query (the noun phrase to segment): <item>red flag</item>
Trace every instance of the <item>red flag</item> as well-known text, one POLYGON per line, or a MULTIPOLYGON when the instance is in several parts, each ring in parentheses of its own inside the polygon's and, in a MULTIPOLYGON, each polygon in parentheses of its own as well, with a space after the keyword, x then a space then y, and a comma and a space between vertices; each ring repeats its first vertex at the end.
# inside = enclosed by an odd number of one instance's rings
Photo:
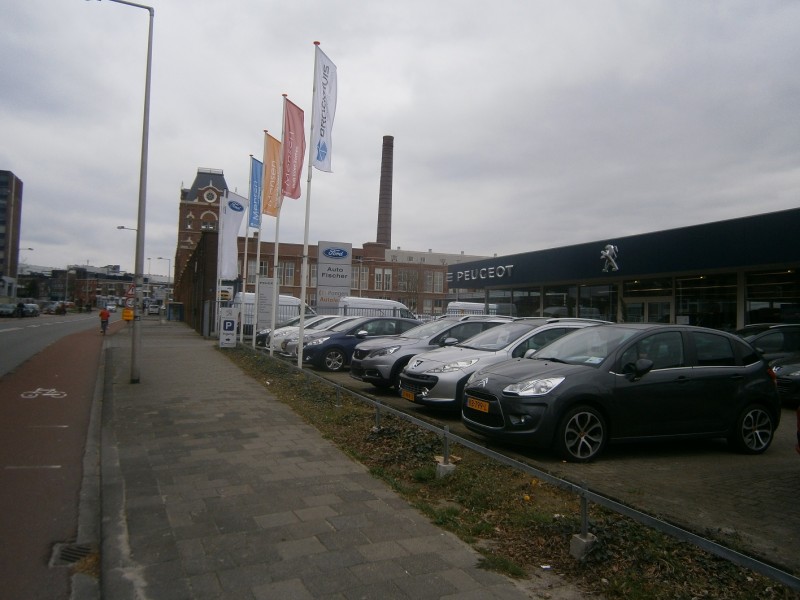
POLYGON ((285 97, 284 114, 284 127, 282 147, 283 151, 283 157, 282 194, 286 197, 297 199, 301 194, 301 174, 306 146, 304 136, 304 112, 285 97))

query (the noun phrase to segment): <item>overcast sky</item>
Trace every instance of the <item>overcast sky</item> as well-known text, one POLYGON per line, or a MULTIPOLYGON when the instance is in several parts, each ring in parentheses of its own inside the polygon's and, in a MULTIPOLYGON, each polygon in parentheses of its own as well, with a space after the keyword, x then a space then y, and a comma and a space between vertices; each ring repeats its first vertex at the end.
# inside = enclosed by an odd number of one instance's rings
MULTIPOLYGON (((800 202, 800 1, 562 0, 414 0, 392 1, 150 0, 155 12, 146 229, 145 269, 164 275, 175 252, 180 189, 191 185, 199 167, 223 169, 229 188, 247 196, 250 154, 262 158, 264 128, 280 137, 283 93, 306 111, 306 131, 310 120, 315 39, 338 68, 338 105, 333 130, 332 173, 312 172, 309 243, 327 240, 361 245, 376 239, 382 137, 394 135, 393 248, 476 255, 512 254, 793 208, 800 202)), ((4 3, 0 56, 0 169, 13 171, 24 183, 21 248, 21 262, 62 268, 69 264, 120 264, 123 270, 134 270, 135 234, 116 226, 136 228, 148 18, 145 10, 103 0, 20 0, 4 3)), ((280 241, 303 243, 307 169, 304 165, 302 198, 283 202, 280 241)), ((274 219, 264 217, 263 237, 274 239, 274 219)))

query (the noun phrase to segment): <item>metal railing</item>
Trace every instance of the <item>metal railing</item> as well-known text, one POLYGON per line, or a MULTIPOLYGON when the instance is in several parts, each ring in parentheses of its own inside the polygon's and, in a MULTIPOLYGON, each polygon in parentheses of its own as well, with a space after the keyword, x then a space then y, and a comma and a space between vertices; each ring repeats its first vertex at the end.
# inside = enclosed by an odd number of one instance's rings
POLYGON ((335 388, 338 397, 342 392, 375 408, 375 427, 380 428, 382 415, 386 412, 440 436, 443 440, 443 462, 448 465, 450 443, 456 443, 512 468, 533 476, 549 484, 577 495, 581 500, 581 533, 588 533, 588 503, 592 502, 653 529, 682 541, 692 544, 705 551, 774 580, 792 589, 800 591, 800 578, 754 558, 677 526, 652 516, 592 491, 584 485, 579 485, 552 475, 546 472, 475 443, 451 432, 448 426, 441 427, 422 420, 334 382, 311 371, 297 369, 296 365, 290 365, 292 369, 296 370, 304 375, 308 382, 311 378, 335 388))

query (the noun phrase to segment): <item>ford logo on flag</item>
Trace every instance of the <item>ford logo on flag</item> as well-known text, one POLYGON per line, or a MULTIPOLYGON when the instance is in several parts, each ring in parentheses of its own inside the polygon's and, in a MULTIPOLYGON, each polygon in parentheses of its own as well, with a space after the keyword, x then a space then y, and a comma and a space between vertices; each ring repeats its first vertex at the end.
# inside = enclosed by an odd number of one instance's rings
POLYGON ((323 253, 326 257, 330 258, 341 259, 347 258, 348 254, 348 250, 341 248, 327 248, 323 253))
POLYGON ((244 208, 242 204, 234 200, 229 200, 228 205, 231 209, 235 211, 240 212, 244 211, 244 208))
POLYGON ((327 144, 321 138, 317 146, 317 161, 324 162, 328 152, 327 144))

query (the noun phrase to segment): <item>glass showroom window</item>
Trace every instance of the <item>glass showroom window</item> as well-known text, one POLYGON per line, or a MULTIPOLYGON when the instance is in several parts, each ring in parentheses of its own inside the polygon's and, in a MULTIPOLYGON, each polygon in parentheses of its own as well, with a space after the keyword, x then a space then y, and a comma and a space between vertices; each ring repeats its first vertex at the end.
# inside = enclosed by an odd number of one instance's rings
POLYGON ((543 316, 554 317, 576 317, 575 311, 577 296, 577 286, 555 286, 544 288, 544 297, 543 316))
POLYGON ((615 285, 599 285, 593 286, 586 285, 580 286, 579 293, 578 317, 585 318, 600 319, 608 321, 616 321, 617 311, 617 294, 615 285))
POLYGON ((676 323, 696 325, 726 330, 734 330, 736 326, 736 303, 737 281, 736 273, 725 274, 707 275, 675 279, 676 298, 676 323))
POLYGON ((800 276, 794 268, 785 270, 746 274, 745 295, 745 324, 762 323, 796 322, 800 321, 800 276))

